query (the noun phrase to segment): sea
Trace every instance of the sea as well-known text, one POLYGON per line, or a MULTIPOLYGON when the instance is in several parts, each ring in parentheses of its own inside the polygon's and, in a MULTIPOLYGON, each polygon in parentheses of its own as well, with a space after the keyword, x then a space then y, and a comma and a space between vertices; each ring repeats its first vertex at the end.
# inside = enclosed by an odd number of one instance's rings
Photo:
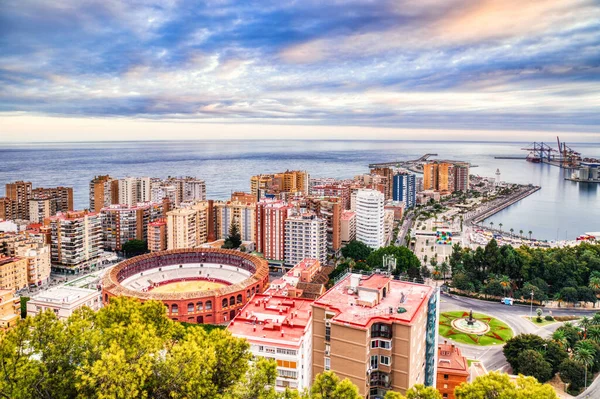
MULTIPOLYGON (((139 176, 161 177, 176 176, 195 176, 206 181, 208 199, 228 199, 232 191, 248 191, 251 175, 299 169, 308 171, 312 177, 351 178, 355 175, 368 172, 370 163, 417 159, 426 153, 435 153, 438 159, 463 160, 475 165, 471 170, 471 174, 494 177, 499 170, 501 181, 539 185, 541 190, 491 217, 486 222, 502 223, 505 230, 532 231, 534 238, 545 240, 572 239, 586 232, 600 232, 600 185, 564 180, 571 172, 551 165, 529 163, 522 159, 495 159, 496 156, 526 156, 528 152, 521 149, 529 143, 509 142, 484 142, 328 140, 257 140, 215 141, 144 141, 22 143, 0 143, 0 197, 4 194, 6 183, 18 180, 32 181, 34 187, 70 186, 74 188, 74 203, 76 210, 89 207, 89 181, 96 175, 108 174, 114 177, 139 176)), ((569 143, 570 147, 589 157, 600 158, 600 143, 569 143)))

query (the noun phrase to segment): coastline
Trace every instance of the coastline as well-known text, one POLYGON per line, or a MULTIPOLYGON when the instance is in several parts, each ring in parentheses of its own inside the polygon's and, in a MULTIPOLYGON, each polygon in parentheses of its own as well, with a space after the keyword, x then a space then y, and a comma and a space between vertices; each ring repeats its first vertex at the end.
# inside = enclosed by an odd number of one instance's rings
POLYGON ((534 186, 524 192, 520 192, 510 197, 498 204, 471 219, 472 224, 477 224, 482 222, 486 219, 503 210, 507 208, 517 202, 523 199, 540 190, 542 188, 539 186, 534 186))

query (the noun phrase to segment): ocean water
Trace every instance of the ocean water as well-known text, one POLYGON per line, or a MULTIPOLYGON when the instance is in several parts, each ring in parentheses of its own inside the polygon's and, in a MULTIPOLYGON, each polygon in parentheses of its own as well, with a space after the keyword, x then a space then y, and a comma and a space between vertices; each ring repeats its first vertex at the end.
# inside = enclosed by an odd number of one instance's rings
MULTIPOLYGON (((496 160, 495 156, 525 156, 526 152, 520 150, 526 143, 396 141, 324 141, 250 140, 246 141, 159 141, 137 142, 31 143, 0 143, 0 196, 4 195, 4 184, 16 180, 32 180, 34 187, 70 186, 74 188, 75 207, 80 210, 89 206, 88 189, 89 182, 95 175, 108 174, 115 177, 138 176, 162 177, 188 175, 206 180, 208 197, 214 199, 227 199, 232 191, 248 191, 250 175, 296 169, 308 170, 313 177, 351 178, 356 174, 368 172, 368 163, 415 159, 426 153, 437 153, 440 159, 464 160, 478 166, 471 169, 471 173, 483 176, 494 176, 497 169, 501 171, 501 180, 518 183, 530 183, 542 186, 540 191, 488 219, 496 225, 502 223, 504 229, 532 231, 535 238, 548 240, 572 238, 589 231, 600 231, 600 185, 576 183, 564 180, 566 171, 550 165, 529 163, 523 160, 496 160)), ((585 156, 600 158, 600 144, 569 144, 585 156)))

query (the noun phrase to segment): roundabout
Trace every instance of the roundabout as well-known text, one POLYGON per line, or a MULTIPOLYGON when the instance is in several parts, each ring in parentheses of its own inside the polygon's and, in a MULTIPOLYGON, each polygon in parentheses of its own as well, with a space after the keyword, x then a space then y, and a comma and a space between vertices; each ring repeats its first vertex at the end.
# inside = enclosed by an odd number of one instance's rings
POLYGON ((513 331, 508 325, 498 319, 485 314, 462 311, 454 311, 452 312, 444 312, 440 314, 439 331, 440 335, 458 342, 473 345, 485 346, 492 345, 502 345, 509 339, 513 337, 513 331))

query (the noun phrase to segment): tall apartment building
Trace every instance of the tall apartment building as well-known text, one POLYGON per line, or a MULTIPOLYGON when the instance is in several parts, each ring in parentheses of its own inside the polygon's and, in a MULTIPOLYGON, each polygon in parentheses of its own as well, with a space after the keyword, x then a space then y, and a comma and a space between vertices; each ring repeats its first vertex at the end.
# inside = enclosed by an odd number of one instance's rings
POLYGON ((306 258, 318 259, 321 263, 325 263, 327 258, 327 230, 326 221, 318 217, 312 212, 301 213, 290 215, 285 221, 285 264, 291 266, 295 265, 306 258))
POLYGON ((279 261, 283 261, 285 256, 285 221, 289 214, 292 207, 283 201, 271 200, 264 200, 256 203, 256 247, 257 251, 262 253, 266 259, 279 261))
POLYGON ((469 162, 458 162, 454 164, 454 171, 455 181, 454 188, 455 186, 455 191, 468 192, 470 187, 469 166, 469 162))
POLYGON ((327 228, 327 249, 330 254, 338 254, 341 247, 341 228, 342 202, 339 197, 321 197, 309 196, 299 201, 305 208, 315 213, 320 218, 325 220, 327 228))
POLYGON ((75 269, 88 266, 95 262, 99 257, 102 247, 102 226, 100 214, 83 211, 73 211, 75 212, 56 213, 58 214, 45 220, 45 225, 49 226, 50 230, 51 244, 51 258, 52 264, 69 269, 75 269))
POLYGON ((118 180, 118 204, 133 206, 141 202, 151 202, 151 179, 148 177, 127 177, 118 180))
POLYGON ((150 203, 139 203, 135 206, 119 205, 111 205, 102 209, 100 214, 102 222, 103 244, 105 250, 116 251, 121 251, 123 246, 127 241, 135 239, 140 240, 147 240, 148 234, 148 224, 163 217, 163 204, 150 203))
POLYGON ((433 162, 424 165, 423 190, 433 190, 443 192, 468 191, 469 187, 469 164, 466 162, 433 162))
POLYGON ((406 208, 413 208, 416 204, 416 178, 415 174, 408 173, 404 172, 397 172, 393 177, 393 193, 392 197, 394 201, 399 201, 404 202, 406 208))
POLYGON ((250 345, 250 351, 253 356, 274 359, 277 364, 277 377, 275 383, 275 389, 279 392, 283 392, 286 388, 303 390, 311 386, 312 380, 312 300, 262 294, 256 294, 241 310, 228 326, 228 330, 236 337, 246 339, 250 345))
POLYGON ((147 240, 148 246, 148 250, 151 252, 156 252, 168 249, 167 248, 167 223, 166 219, 159 219, 148 224, 148 236, 147 240))
POLYGON ((271 174, 267 174, 252 176, 250 181, 251 189, 251 193, 255 198, 260 199, 265 198, 266 193, 276 195, 283 193, 300 193, 308 196, 309 188, 309 175, 307 171, 288 171, 290 170, 281 173, 271 174))
POLYGON ((56 214, 56 202, 51 198, 33 198, 29 200, 29 221, 33 223, 43 223, 44 219, 45 219, 56 214))
POLYGON ((393 180, 394 172, 392 168, 384 167, 380 168, 371 168, 371 175, 377 175, 383 178, 381 181, 383 185, 383 192, 386 200, 392 199, 393 180))
POLYGON ((27 271, 28 263, 26 259, 15 257, 0 256, 0 289, 11 290, 17 291, 28 286, 27 271))
POLYGON ((360 189, 356 195, 356 239, 360 241, 374 249, 377 249, 384 246, 386 239, 385 235, 384 210, 384 196, 380 191, 365 189, 360 189))
POLYGON ((438 186, 438 163, 428 163, 423 165, 423 190, 436 190, 438 186))
POLYGON ((207 201, 202 201, 187 207, 173 210, 167 213, 167 249, 188 248, 196 248, 208 241, 209 235, 209 219, 213 219, 213 207, 211 202, 207 201))
POLYGON ((67 212, 73 210, 73 188, 69 187, 60 187, 48 188, 37 188, 32 190, 31 198, 35 199, 39 198, 46 199, 44 198, 52 199, 55 204, 56 212, 67 212))
POLYGON ((256 239, 256 206, 255 202, 221 201, 214 204, 215 208, 217 232, 217 239, 224 239, 228 237, 230 228, 233 223, 237 225, 242 241, 250 241, 254 242, 256 239))
POLYGON ((341 378, 348 378, 358 387, 360 395, 366 398, 382 398, 388 390, 404 393, 414 384, 436 385, 436 371, 437 327, 439 300, 439 292, 433 287, 394 280, 389 275, 378 275, 364 276, 356 274, 349 274, 313 303, 313 375, 329 370, 333 371, 341 378))
POLYGON ((311 194, 317 197, 339 197, 341 201, 342 210, 346 210, 350 209, 350 187, 346 185, 316 185, 311 189, 311 194))
POLYGON ((438 186, 437 190, 443 192, 449 192, 451 193, 455 191, 454 185, 455 181, 454 172, 454 165, 446 162, 438 163, 438 186))
POLYGON ((11 220, 15 219, 16 211, 16 203, 10 199, 6 197, 0 197, 0 220, 11 220))
POLYGON ((168 177, 167 179, 151 178, 151 193, 150 198, 152 202, 162 202, 163 198, 168 198, 171 203, 177 206, 185 202, 194 202, 206 200, 206 185, 204 180, 197 179, 196 177, 168 177))
POLYGON ((101 176, 96 176, 90 181, 89 188, 90 211, 98 213, 104 208, 109 206, 112 204, 119 204, 119 184, 118 180, 113 178, 108 175, 99 175, 101 176))
POLYGON ((27 260, 27 279, 28 284, 43 285, 48 281, 51 271, 50 258, 50 246, 44 242, 44 237, 40 235, 35 235, 25 232, 21 233, 0 233, 0 255, 18 258, 27 260))
POLYGON ((342 245, 347 245, 351 241, 356 240, 356 216, 355 212, 349 211, 343 211, 341 219, 341 237, 340 235, 342 245))
POLYGON ((7 183, 5 187, 5 197, 12 201, 12 205, 13 213, 12 218, 14 219, 29 220, 29 199, 31 198, 32 190, 32 183, 30 182, 18 181, 13 183, 7 183))

